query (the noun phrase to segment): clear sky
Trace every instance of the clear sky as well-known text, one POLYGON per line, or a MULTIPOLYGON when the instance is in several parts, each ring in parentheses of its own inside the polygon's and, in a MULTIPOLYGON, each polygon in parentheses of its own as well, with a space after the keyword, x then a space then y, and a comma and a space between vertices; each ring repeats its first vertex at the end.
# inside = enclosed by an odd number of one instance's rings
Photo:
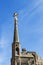
POLYGON ((43 0, 0 0, 0 65, 10 65, 11 64, 11 60, 12 48, 11 50, 12 46, 13 39, 14 29, 14 22, 13 13, 16 12, 19 14, 18 18, 18 22, 19 34, 19 38, 21 46, 22 49, 23 47, 27 49, 29 51, 33 51, 37 52, 38 55, 39 53, 39 57, 40 55, 43 59, 43 0))

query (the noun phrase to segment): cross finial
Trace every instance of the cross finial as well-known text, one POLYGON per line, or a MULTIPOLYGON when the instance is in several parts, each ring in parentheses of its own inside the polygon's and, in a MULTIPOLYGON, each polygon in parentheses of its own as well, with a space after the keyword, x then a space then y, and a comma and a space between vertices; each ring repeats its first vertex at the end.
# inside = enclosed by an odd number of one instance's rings
POLYGON ((17 13, 13 13, 15 14, 13 15, 15 19, 15 20, 19 20, 17 18, 18 14, 17 13))
POLYGON ((19 15, 16 13, 14 13, 14 17, 17 16, 19 15))

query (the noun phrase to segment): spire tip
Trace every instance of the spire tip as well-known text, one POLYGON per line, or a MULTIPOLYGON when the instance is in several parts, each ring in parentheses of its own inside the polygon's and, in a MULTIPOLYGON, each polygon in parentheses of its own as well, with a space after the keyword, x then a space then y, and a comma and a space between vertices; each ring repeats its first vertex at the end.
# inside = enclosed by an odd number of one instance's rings
POLYGON ((14 12, 13 17, 18 16, 18 15, 19 14, 15 13, 14 12))

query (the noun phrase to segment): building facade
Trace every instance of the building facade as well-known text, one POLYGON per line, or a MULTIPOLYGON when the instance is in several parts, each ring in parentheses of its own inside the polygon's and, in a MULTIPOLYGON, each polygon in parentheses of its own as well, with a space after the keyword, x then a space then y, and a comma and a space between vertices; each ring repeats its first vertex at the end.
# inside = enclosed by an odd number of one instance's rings
POLYGON ((18 17, 17 19, 18 15, 17 13, 14 13, 14 36, 12 46, 12 52, 11 65, 40 65, 37 63, 40 63, 36 61, 38 61, 38 54, 37 56, 36 52, 25 51, 27 50, 25 48, 23 48, 22 51, 20 51, 21 47, 20 49, 20 45, 18 33, 18 17))

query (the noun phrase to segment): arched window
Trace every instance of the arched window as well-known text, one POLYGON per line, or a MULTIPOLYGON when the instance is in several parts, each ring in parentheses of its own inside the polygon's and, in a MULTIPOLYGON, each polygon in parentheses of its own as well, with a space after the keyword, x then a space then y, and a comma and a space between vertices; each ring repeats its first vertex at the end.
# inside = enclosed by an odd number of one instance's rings
POLYGON ((17 46, 16 50, 16 54, 19 55, 19 48, 17 46))
POLYGON ((34 60, 33 59, 32 64, 34 64, 34 60))

